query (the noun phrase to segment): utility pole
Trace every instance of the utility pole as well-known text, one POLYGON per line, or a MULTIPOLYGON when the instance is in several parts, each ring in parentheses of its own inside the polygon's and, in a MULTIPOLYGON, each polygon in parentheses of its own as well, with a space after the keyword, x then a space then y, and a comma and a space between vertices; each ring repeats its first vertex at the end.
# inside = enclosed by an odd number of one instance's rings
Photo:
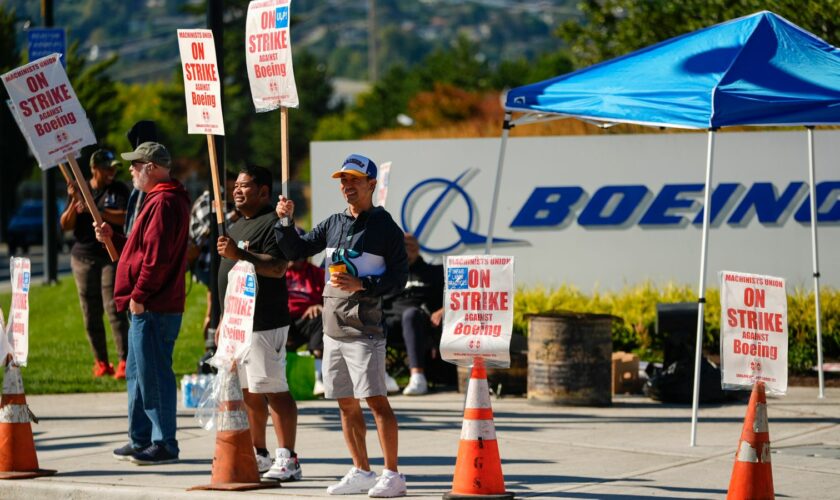
POLYGON ((376 0, 368 0, 368 53, 369 79, 371 83, 375 83, 378 79, 377 39, 376 0))
MULTIPOLYGON (((41 172, 42 176, 43 228, 43 246, 44 280, 45 284, 57 284, 57 217, 55 180, 56 180, 55 167, 41 172)), ((54 24, 52 0, 41 0, 41 6, 42 22, 44 27, 52 27, 54 24)))
MULTIPOLYGON (((207 351, 215 351, 215 333, 219 325, 221 313, 220 300, 217 278, 220 264, 220 257, 215 250, 218 237, 218 228, 213 217, 213 221, 210 225, 211 229, 210 256, 211 257, 209 283, 211 306, 211 311, 205 346, 207 351)), ((224 81, 223 61, 224 63, 223 36, 224 29, 223 20, 223 0, 208 0, 207 21, 207 26, 213 33, 217 58, 218 79, 224 81)), ((218 179, 222 179, 222 188, 225 184, 224 136, 214 135, 216 155, 216 164, 220 170, 218 179)), ((221 85, 221 97, 224 102, 224 85, 221 85)), ((215 189, 210 189, 211 201, 215 189)), ((215 207, 215 204, 211 203, 211 207, 215 207)), ((229 193, 225 193, 226 198, 229 193)), ((226 206, 223 201, 222 206, 226 206)), ((224 110, 223 104, 220 104, 224 110)))

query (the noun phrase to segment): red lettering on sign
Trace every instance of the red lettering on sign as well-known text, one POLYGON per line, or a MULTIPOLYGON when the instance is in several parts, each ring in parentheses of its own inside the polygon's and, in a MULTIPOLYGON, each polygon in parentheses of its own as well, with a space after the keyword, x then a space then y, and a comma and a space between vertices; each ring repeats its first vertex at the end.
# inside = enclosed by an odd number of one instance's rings
POLYGON ((755 329, 780 333, 782 332, 782 313, 763 312, 741 309, 729 308, 727 311, 727 322, 730 327, 737 327, 755 330, 755 329))

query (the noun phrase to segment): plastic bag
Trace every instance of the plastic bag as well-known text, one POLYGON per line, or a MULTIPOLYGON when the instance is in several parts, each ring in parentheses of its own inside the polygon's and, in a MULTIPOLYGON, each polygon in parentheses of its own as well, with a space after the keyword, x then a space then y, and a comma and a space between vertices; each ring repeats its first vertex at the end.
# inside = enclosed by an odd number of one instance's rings
POLYGON ((216 425, 216 414, 222 388, 223 376, 208 376, 203 380, 207 381, 204 389, 198 402, 195 417, 201 428, 207 431, 211 431, 215 429, 216 425))

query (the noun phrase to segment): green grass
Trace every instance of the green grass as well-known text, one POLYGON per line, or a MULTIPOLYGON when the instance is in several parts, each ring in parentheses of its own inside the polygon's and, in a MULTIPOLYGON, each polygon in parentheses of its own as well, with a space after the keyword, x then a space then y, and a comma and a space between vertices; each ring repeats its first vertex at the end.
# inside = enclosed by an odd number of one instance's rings
MULTIPOLYGON (((51 286, 37 285, 30 290, 30 337, 28 366, 22 369, 24 384, 27 394, 67 393, 125 391, 125 381, 116 381, 112 377, 92 378, 93 355, 85 334, 77 291, 72 277, 63 277, 59 284, 51 286)), ((186 301, 186 308, 179 336, 175 346, 173 364, 178 380, 184 374, 195 372, 198 360, 203 352, 202 324, 206 308, 206 287, 193 283, 186 301)), ((107 319, 105 319, 109 359, 114 365, 118 359, 107 319)), ((11 293, 0 294, 0 305, 7 317, 11 301, 11 293)))

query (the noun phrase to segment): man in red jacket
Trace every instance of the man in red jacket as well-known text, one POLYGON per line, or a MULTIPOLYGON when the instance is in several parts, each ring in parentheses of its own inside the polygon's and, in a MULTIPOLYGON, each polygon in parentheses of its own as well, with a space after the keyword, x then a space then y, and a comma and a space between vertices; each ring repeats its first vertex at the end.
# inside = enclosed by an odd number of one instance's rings
POLYGON ((172 353, 180 328, 185 301, 185 274, 190 206, 190 200, 182 184, 170 176, 171 157, 165 147, 155 142, 141 143, 133 152, 121 154, 122 158, 131 162, 131 171, 134 187, 146 195, 129 237, 115 234, 107 223, 95 228, 98 241, 110 236, 121 253, 115 280, 114 300, 118 311, 130 310, 129 346, 126 370, 130 443, 113 451, 114 458, 144 465, 170 463, 178 460, 179 450, 175 437, 177 397, 175 376, 172 367, 172 353))

